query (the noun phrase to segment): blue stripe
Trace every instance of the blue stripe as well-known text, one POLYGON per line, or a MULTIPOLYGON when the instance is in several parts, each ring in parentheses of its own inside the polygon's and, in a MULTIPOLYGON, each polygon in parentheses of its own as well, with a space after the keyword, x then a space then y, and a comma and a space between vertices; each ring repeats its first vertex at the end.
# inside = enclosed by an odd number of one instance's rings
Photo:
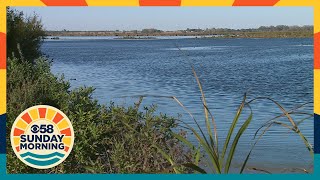
POLYGON ((0 176, 2 174, 6 174, 6 154, 0 154, 0 176))
POLYGON ((41 161, 30 158, 25 158, 27 159, 23 159, 31 164, 39 166, 46 166, 51 165, 59 161, 60 160, 59 158, 55 158, 50 160, 45 161, 41 161))
POLYGON ((316 114, 314 114, 314 151, 316 154, 320 154, 320 116, 316 114))
POLYGON ((6 154, 6 115, 4 114, 2 115, 0 115, 0 154, 6 154))
POLYGON ((56 156, 61 157, 61 158, 64 157, 64 154, 58 153, 60 152, 56 152, 49 154, 41 155, 32 153, 30 152, 26 152, 26 153, 19 155, 23 158, 29 156, 33 157, 34 158, 44 159, 49 158, 56 156))

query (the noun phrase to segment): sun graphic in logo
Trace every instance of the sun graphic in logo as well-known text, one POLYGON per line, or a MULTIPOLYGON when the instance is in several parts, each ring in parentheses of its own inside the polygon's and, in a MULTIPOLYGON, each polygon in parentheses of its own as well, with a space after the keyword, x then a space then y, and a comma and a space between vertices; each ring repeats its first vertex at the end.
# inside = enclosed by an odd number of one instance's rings
POLYGON ((74 141, 74 131, 71 122, 65 114, 56 108, 45 105, 38 105, 27 109, 16 118, 11 130, 11 144, 15 153, 20 160, 29 166, 39 169, 47 169, 58 165, 64 161, 68 156, 72 149, 74 141))

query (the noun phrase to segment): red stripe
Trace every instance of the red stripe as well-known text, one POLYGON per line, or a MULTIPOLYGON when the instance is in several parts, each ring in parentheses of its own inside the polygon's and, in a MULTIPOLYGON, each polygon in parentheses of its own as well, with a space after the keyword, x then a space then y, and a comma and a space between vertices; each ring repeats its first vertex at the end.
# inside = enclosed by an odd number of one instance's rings
POLYGON ((14 130, 14 136, 21 136, 19 135, 24 134, 24 131, 20 129, 16 128, 14 130))
POLYGON ((68 152, 69 148, 70 147, 66 146, 65 147, 64 151, 67 152, 68 152))
POLYGON ((70 128, 66 128, 68 129, 65 129, 59 132, 62 134, 65 134, 67 136, 71 136, 71 132, 70 128))
POLYGON ((142 6, 180 6, 181 4, 181 0, 139 0, 139 5, 142 6))
POLYGON ((45 118, 46 114, 46 110, 48 109, 44 108, 40 108, 38 109, 39 113, 39 117, 41 118, 45 118))
POLYGON ((235 0, 233 4, 233 6, 273 6, 278 2, 281 0, 235 0))
POLYGON ((0 69, 6 69, 6 34, 1 32, 0 33, 0 69))
POLYGON ((315 34, 314 37, 314 68, 316 69, 320 69, 320 32, 319 32, 315 34))
POLYGON ((63 116, 59 113, 57 113, 54 118, 53 121, 53 122, 57 124, 57 123, 63 119, 63 116))
POLYGON ((27 113, 26 113, 21 117, 26 123, 27 121, 27 125, 28 124, 32 122, 32 120, 29 114, 27 113))
POLYGON ((87 6, 87 4, 85 0, 41 0, 45 5, 50 6, 87 6))
POLYGON ((16 149, 17 152, 21 151, 20 150, 19 146, 17 146, 16 149))

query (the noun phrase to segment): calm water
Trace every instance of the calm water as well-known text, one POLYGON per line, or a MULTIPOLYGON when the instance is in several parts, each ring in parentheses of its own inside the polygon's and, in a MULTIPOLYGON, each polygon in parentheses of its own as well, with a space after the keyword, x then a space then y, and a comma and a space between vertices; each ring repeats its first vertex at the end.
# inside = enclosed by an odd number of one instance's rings
MULTIPOLYGON (((200 99, 200 94, 190 65, 193 64, 201 80, 207 99, 209 107, 217 122, 220 141, 223 141, 238 106, 241 102, 244 92, 249 91, 249 99, 260 96, 271 97, 279 102, 288 110, 300 104, 313 101, 313 39, 204 39, 186 38, 150 40, 114 40, 110 38, 81 38, 67 38, 54 41, 47 41, 42 45, 43 52, 53 58, 53 72, 57 74, 64 74, 67 79, 77 79, 70 82, 73 88, 85 85, 97 88, 94 95, 102 104, 113 101, 120 105, 132 105, 138 99, 122 96, 152 95, 176 96, 196 117, 204 128, 202 105, 200 99), (183 51, 178 51, 178 47, 183 51)), ((293 133, 282 127, 274 126, 263 138, 254 151, 248 166, 271 169, 281 171, 285 168, 310 168, 313 162, 301 139, 293 133)), ((263 123, 281 113, 276 106, 266 101, 260 101, 252 105, 254 113, 253 122, 242 138, 235 156, 234 167, 237 166, 249 149, 255 132, 263 123)), ((157 104, 158 111, 173 116, 181 114, 184 121, 194 125, 191 119, 173 100, 161 98, 150 97, 143 101, 143 105, 157 104)), ((309 119, 300 125, 302 131, 313 144, 313 119, 309 119)), ((311 105, 300 111, 313 114, 313 106, 311 105)), ((304 117, 294 116, 297 121, 304 117)), ((286 118, 280 120, 286 123, 286 118)))

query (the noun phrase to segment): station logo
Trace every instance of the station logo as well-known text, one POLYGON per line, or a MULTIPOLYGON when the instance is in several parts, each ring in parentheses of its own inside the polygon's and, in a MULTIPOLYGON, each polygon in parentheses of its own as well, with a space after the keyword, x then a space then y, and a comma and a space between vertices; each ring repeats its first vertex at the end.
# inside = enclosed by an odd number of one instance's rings
POLYGON ((11 130, 11 144, 15 153, 20 160, 29 166, 39 169, 47 169, 58 165, 66 159, 70 153, 72 149, 74 141, 74 131, 71 122, 65 114, 56 108, 44 105, 38 105, 27 109, 16 118, 11 130))

